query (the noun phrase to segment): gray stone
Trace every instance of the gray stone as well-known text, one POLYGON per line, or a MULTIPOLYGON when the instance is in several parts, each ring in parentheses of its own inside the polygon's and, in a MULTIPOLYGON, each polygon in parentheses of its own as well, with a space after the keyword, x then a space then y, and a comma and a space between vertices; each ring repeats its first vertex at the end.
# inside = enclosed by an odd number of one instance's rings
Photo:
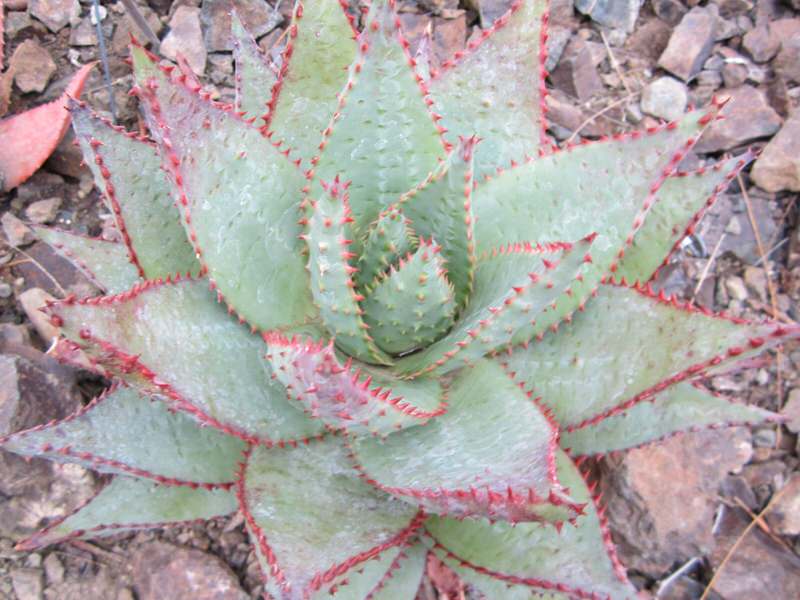
POLYGON ((786 122, 775 137, 771 140, 759 157, 752 169, 751 176, 756 185, 769 192, 775 192, 783 190, 800 191, 800 109, 796 109, 792 116, 786 122))
POLYGON ((188 6, 179 6, 170 20, 169 26, 170 30, 163 40, 160 47, 162 54, 173 61, 177 61, 178 54, 183 55, 194 73, 200 75, 204 74, 207 55, 200 23, 200 8, 188 6))
POLYGON ((666 76, 658 79, 647 85, 643 90, 640 104, 642 111, 653 116, 670 121, 676 120, 684 114, 688 99, 687 88, 683 83, 671 77, 666 76))
POLYGON ((51 585, 58 584, 64 581, 65 571, 64 566, 55 553, 50 553, 44 559, 43 564, 48 583, 51 585))
POLYGON ((0 219, 1 226, 6 240, 11 246, 16 247, 22 246, 31 243, 34 239, 34 235, 30 228, 25 225, 20 219, 10 212, 5 212, 0 219))
POLYGON ((43 224, 52 222, 56 217, 62 202, 61 197, 54 197, 36 201, 32 203, 26 208, 25 213, 29 221, 38 224, 43 224))
POLYGON ((695 151, 700 153, 715 152, 732 149, 758 139, 771 136, 780 129, 782 120, 775 110, 770 106, 763 92, 749 85, 744 85, 720 94, 720 98, 729 97, 729 101, 723 110, 724 119, 712 122, 695 147, 695 151))
MULTIPOLYGON (((202 0, 201 19, 205 29, 206 44, 210 52, 232 51, 230 6, 232 0, 202 0)), ((275 10, 265 0, 234 0, 233 4, 239 16, 252 36, 257 39, 268 33, 281 24, 283 18, 280 12, 275 10)))
POLYGON ((643 0, 575 0, 574 5, 578 11, 589 16, 594 21, 601 25, 615 29, 621 29, 627 32, 633 31, 643 0))
POLYGON ((78 0, 30 0, 28 7, 31 15, 43 23, 53 32, 57 32, 68 24, 73 20, 78 20, 80 13, 80 5, 78 0))
POLYGON ((667 46, 659 59, 658 65, 685 81, 691 79, 702 67, 711 52, 713 45, 717 20, 717 12, 715 4, 704 7, 696 7, 689 11, 681 20, 678 26, 674 29, 667 46))
POLYGON ((545 65, 545 69, 549 72, 553 70, 557 65, 572 34, 571 30, 565 27, 555 25, 548 28, 547 53, 547 57, 545 65))
POLYGON ((787 419, 786 426, 792 433, 800 433, 800 388, 794 388, 789 393, 788 398, 780 413, 787 419))
POLYGON ((19 294, 18 299, 25 313, 35 328, 42 340, 49 345, 60 334, 59 329, 52 324, 49 317, 40 310, 46 306, 47 302, 55 301, 55 298, 40 288, 30 288, 19 294))
POLYGON ((18 600, 42 600, 44 588, 43 574, 41 569, 23 568, 11 569, 11 578, 14 591, 18 600))
POLYGON ((84 17, 77 26, 71 28, 69 44, 72 46, 77 46, 84 47, 97 45, 96 27, 92 22, 90 17, 84 17))
POLYGON ((6 14, 4 23, 5 33, 8 39, 15 39, 18 34, 34 25, 34 21, 32 20, 27 12, 17 11, 10 11, 6 14))

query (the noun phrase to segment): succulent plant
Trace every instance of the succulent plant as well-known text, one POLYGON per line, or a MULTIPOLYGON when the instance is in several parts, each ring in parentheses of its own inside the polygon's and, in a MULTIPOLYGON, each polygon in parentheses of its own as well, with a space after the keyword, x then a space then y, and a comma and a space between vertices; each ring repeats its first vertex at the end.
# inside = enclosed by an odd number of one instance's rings
POLYGON ((335 0, 298 1, 279 62, 265 58, 234 15, 236 106, 215 103, 186 69, 162 66, 139 45, 132 48, 136 88, 150 133, 147 139, 116 129, 76 102, 71 107, 76 134, 120 232, 120 244, 40 228, 37 233, 90 277, 106 295, 54 302, 45 309, 63 336, 52 352, 117 381, 100 397, 71 417, 7 437, 1 446, 19 454, 75 462, 117 476, 86 505, 21 543, 24 547, 242 513, 264 575, 266 595, 277 598, 415 598, 428 555, 436 557, 486 597, 629 598, 636 594, 615 554, 599 498, 579 469, 581 459, 651 443, 684 430, 768 421, 775 415, 712 394, 702 379, 797 334, 798 329, 717 315, 653 292, 649 282, 721 190, 752 157, 748 153, 687 174, 678 165, 709 122, 719 117, 719 102, 678 122, 559 149, 546 134, 546 1, 517 0, 508 12, 437 69, 410 54, 392 1, 377 0, 357 19, 335 0))

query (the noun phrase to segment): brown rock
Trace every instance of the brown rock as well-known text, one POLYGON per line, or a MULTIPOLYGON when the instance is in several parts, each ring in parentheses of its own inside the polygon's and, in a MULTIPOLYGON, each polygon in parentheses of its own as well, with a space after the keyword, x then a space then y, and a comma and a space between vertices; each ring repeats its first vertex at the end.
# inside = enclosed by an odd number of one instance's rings
MULTIPOLYGON (((206 31, 206 44, 210 52, 227 51, 232 51, 230 6, 231 8, 231 0, 203 0, 201 12, 201 19, 206 31)), ((248 31, 257 39, 266 34, 282 23, 283 16, 263 0, 234 0, 233 5, 248 31)))
POLYGON ((780 51, 772 64, 773 67, 778 74, 789 81, 800 83, 800 33, 798 35, 783 43, 780 51))
POLYGON ((586 100, 596 93, 603 89, 603 85, 593 61, 590 49, 586 42, 579 37, 574 37, 567 46, 555 70, 551 73, 550 77, 555 87, 582 101, 586 100))
POLYGON ((466 14, 464 13, 453 19, 434 18, 433 49, 435 58, 440 62, 452 57, 455 52, 464 49, 466 42, 466 14))
POLYGON ((249 597, 241 588, 235 575, 221 560, 214 556, 198 550, 184 548, 161 542, 152 542, 139 547, 132 559, 130 567, 138 600, 162 600, 164 590, 170 590, 170 600, 245 600, 249 597))
POLYGON ((786 122, 775 137, 769 143, 754 165, 751 174, 751 178, 758 186, 767 191, 772 192, 783 190, 800 191, 800 110, 796 110, 786 122))
MULTIPOLYGON (((432 35, 433 27, 431 15, 416 13, 400 13, 399 16, 402 26, 404 34, 410 45, 409 50, 412 55, 416 54, 424 38, 432 35)), ((430 45, 426 47, 430 49, 430 45)))
POLYGON ((770 136, 780 129, 782 121, 780 117, 768 103, 764 94, 758 89, 749 85, 743 85, 735 89, 725 91, 719 95, 724 99, 727 95, 730 99, 723 111, 724 119, 711 124, 695 147, 695 151, 701 153, 716 152, 724 150, 729 150, 757 139, 770 136))
POLYGON ((5 238, 9 245, 16 247, 22 246, 30 243, 34 238, 33 234, 30 228, 25 225, 21 220, 10 212, 5 212, 0 219, 0 223, 2 223, 2 227, 5 238))
POLYGON ((183 55, 194 73, 200 75, 204 74, 207 55, 200 24, 200 8, 188 6, 179 6, 170 20, 169 24, 170 30, 163 40, 160 47, 162 54, 175 62, 179 54, 183 55))
POLYGON ((777 36, 771 33, 770 28, 766 25, 760 25, 746 33, 743 38, 743 46, 755 62, 761 63, 766 62, 773 58, 780 48, 781 44, 777 36))
POLYGON ((750 0, 714 0, 719 7, 720 16, 727 18, 742 15, 750 11, 754 6, 754 2, 750 0))
POLYGON ((57 66, 46 49, 41 46, 35 41, 30 39, 19 45, 10 59, 10 66, 14 71, 14 80, 17 87, 24 93, 36 92, 40 93, 44 91, 48 83, 57 70, 57 66))
POLYGON ((67 25, 73 19, 77 20, 80 14, 80 5, 78 0, 30 0, 29 5, 29 11, 31 15, 46 25, 48 29, 55 33, 67 25))
MULTIPOLYGON (((28 461, 16 455, 0 451, 0 524, 0 534, 18 540, 34 532, 46 523, 66 514, 90 497, 94 491, 94 482, 90 473, 78 465, 62 465, 39 459, 28 461)), ((31 347, 3 339, 3 350, 19 352, 22 356, 0 356, 0 436, 67 416, 80 406, 81 396, 75 384, 74 372, 31 347)))
POLYGON ((800 474, 795 474, 795 476, 788 482, 784 488, 779 491, 780 495, 772 504, 771 508, 767 515, 767 520, 771 528, 777 533, 781 535, 800 535, 800 474))
POLYGON ((655 63, 667 47, 671 34, 671 28, 664 22, 658 19, 651 19, 640 26, 636 29, 626 42, 626 49, 635 56, 643 57, 654 63, 655 63))
POLYGON ((800 34, 800 18, 785 18, 771 21, 769 25, 770 31, 778 40, 782 45, 786 45, 791 39, 800 34))
POLYGON ((14 275, 25 278, 25 288, 39 287, 52 295, 63 296, 63 290, 76 294, 80 297, 94 295, 96 289, 86 277, 69 262, 60 256, 49 246, 42 242, 36 242, 25 250, 37 262, 38 266, 29 261, 21 262, 13 267, 14 275), (53 280, 59 283, 58 287, 53 280))
POLYGON ((625 564, 646 573, 658 574, 689 557, 706 553, 713 545, 712 527, 714 514, 718 504, 717 494, 719 485, 729 472, 740 468, 749 458, 752 452, 749 433, 743 427, 722 431, 712 431, 678 436, 661 444, 633 450, 619 458, 609 459, 607 467, 613 467, 603 477, 604 496, 611 525, 625 564))
POLYGON ((721 72, 725 88, 731 89, 738 87, 746 82, 748 74, 748 69, 746 65, 738 62, 726 62, 723 67, 721 72))
POLYGON ((688 10, 684 4, 678 0, 652 0, 651 5, 656 15, 664 22, 672 26, 677 25, 688 10))
POLYGON ((685 81, 691 79, 702 67, 711 52, 715 36, 717 13, 715 4, 704 7, 695 7, 686 14, 673 32, 666 48, 659 59, 658 65, 685 81))
POLYGON ((73 143, 75 139, 73 130, 70 128, 53 153, 48 159, 45 164, 46 168, 61 175, 78 179, 87 172, 85 165, 83 165, 83 157, 81 149, 73 143))
MULTIPOLYGON (((773 541, 759 527, 754 526, 736 548, 723 568, 717 575, 713 590, 726 600, 747 600, 762 599, 786 600, 800 597, 800 558, 773 541)), ((717 545, 710 558, 713 567, 717 568, 749 524, 751 519, 742 511, 737 509, 729 509, 724 512, 718 528, 717 545)))

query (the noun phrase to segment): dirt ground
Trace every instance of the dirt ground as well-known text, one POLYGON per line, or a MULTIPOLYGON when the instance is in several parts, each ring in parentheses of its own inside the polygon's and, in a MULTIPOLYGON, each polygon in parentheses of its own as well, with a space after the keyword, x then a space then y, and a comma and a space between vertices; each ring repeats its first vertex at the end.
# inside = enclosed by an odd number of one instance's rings
MULTIPOLYGON (((716 95, 729 98, 728 119, 714 126, 680 168, 689 171, 752 148, 763 150, 760 166, 750 167, 724 191, 658 279, 658 287, 701 306, 748 318, 771 318, 794 324, 800 315, 800 236, 797 229, 800 177, 800 4, 795 0, 619 0, 611 1, 553 0, 548 69, 550 132, 560 144, 651 126, 680 114, 687 105, 704 106, 716 95)), ((787 600, 800 597, 800 379, 800 346, 790 345, 736 372, 717 374, 707 382, 715 390, 785 415, 785 423, 681 435, 663 444, 597 460, 613 534, 633 582, 649 596, 673 599, 706 598, 787 600)), ((14 551, 14 542, 88 497, 103 479, 79 468, 65 469, 0 453, 0 597, 23 600, 156 599, 168 585, 173 599, 258 598, 261 578, 240 517, 210 524, 63 544, 32 553, 14 551)), ((15 218, 111 239, 118 235, 69 134, 43 168, 25 183, 0 197, 3 236, 16 242, 0 246, 0 399, 33 397, 41 400, 36 411, 14 422, 32 424, 66 415, 104 386, 97 377, 61 367, 47 355, 46 331, 33 307, 43 294, 90 293, 91 289, 76 271, 29 235, 15 218)), ((86 0, 5 0, 5 63, 15 68, 8 115, 57 98, 78 66, 103 58, 83 93, 90 106, 131 130, 142 130, 126 57, 130 32, 146 40, 120 2, 101 2, 100 39, 86 0)), ((136 0, 167 58, 179 47, 209 90, 223 100, 232 100, 233 68, 224 15, 227 0, 136 0)), ((400 3, 402 21, 413 47, 429 32, 434 62, 444 60, 506 9, 510 0, 406 0, 400 3)), ((279 38, 293 8, 288 0, 274 8, 262 0, 251 0, 245 18, 267 52, 279 38)), ((418 595, 421 599, 470 597, 443 569, 432 563, 418 595)))

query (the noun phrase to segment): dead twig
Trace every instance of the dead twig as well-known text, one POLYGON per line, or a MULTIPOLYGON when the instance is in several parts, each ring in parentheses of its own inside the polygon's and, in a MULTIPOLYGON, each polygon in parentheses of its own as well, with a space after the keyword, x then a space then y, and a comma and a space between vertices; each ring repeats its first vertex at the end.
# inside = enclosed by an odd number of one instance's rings
POLYGON ((716 244, 701 274, 701 276, 694 290, 689 302, 690 306, 694 304, 696 297, 709 273, 718 253, 723 241, 726 236, 726 232, 723 232, 716 244))
POLYGON ((607 105, 599 111, 593 114, 581 123, 567 140, 566 144, 571 144, 579 134, 581 130, 597 118, 604 115, 606 112, 619 105, 630 100, 638 94, 638 92, 633 92, 607 105))

